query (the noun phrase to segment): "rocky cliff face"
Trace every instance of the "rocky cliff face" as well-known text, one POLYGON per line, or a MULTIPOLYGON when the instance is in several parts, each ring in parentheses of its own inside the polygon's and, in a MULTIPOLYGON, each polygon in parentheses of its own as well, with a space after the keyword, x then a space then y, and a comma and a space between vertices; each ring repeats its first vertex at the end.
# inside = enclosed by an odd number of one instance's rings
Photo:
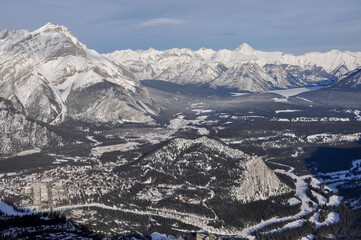
POLYGON ((26 150, 37 148, 44 148, 48 147, 59 146, 65 144, 66 142, 60 135, 46 127, 46 125, 40 123, 27 117, 15 109, 10 101, 0 98, 0 146, 0 157, 13 155, 19 152, 26 150))
POLYGON ((49 23, 44 26, 32 32, 26 30, 14 31, 3 30, 0 34, 0 96, 14 102, 16 108, 31 117, 52 124, 58 124, 68 119, 72 119, 96 123, 120 123, 125 121, 140 122, 152 122, 152 117, 157 111, 148 95, 147 90, 135 79, 133 74, 120 65, 113 63, 103 56, 92 50, 88 49, 74 37, 66 27, 49 23), (87 101, 80 98, 87 95, 87 101))
POLYGON ((244 173, 244 178, 243 182, 240 186, 235 188, 234 194, 237 200, 244 202, 249 202, 262 199, 263 200, 268 198, 272 196, 276 196, 290 191, 289 187, 279 180, 275 173, 267 167, 261 159, 255 159, 250 161, 246 165, 246 170, 244 173))

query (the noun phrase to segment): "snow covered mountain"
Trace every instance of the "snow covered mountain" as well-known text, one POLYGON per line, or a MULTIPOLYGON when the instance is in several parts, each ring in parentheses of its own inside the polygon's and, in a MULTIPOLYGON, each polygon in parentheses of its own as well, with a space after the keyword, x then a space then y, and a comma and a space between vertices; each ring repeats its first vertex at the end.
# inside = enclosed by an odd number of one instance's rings
POLYGON ((222 68, 217 65, 219 64, 209 64, 202 56, 208 56, 206 53, 200 54, 189 49, 172 49, 165 51, 159 51, 154 49, 133 51, 128 49, 123 51, 116 51, 110 54, 106 54, 107 57, 117 63, 123 65, 136 76, 137 80, 145 80, 150 79, 165 80, 175 82, 182 84, 192 84, 207 83, 219 76, 223 72, 222 68))
POLYGON ((346 74, 336 82, 328 87, 330 89, 337 90, 341 90, 348 91, 346 90, 353 91, 351 90, 356 91, 361 89, 361 67, 360 67, 346 74))
POLYGON ((250 92, 265 91, 274 88, 274 86, 282 87, 287 87, 287 85, 283 86, 283 84, 277 85, 277 81, 275 77, 275 79, 269 74, 261 68, 258 64, 249 62, 251 63, 239 64, 233 64, 230 68, 217 78, 211 82, 211 86, 215 87, 221 86, 225 86, 231 88, 236 88, 241 90, 252 91, 250 92))
POLYGON ((188 49, 173 49, 162 51, 152 49, 135 51, 131 50, 116 51, 105 55, 114 62, 124 65, 129 71, 133 72, 138 80, 146 80, 151 79, 169 81, 180 84, 208 84, 214 87, 225 87, 254 92, 261 92, 278 88, 285 88, 327 83, 336 79, 349 71, 361 66, 361 52, 343 52, 336 50, 324 53, 315 52, 309 53, 299 56, 277 52, 265 52, 254 49, 244 42, 237 48, 233 50, 224 50, 215 51, 211 49, 202 48, 196 51, 188 49))
MULTIPOLYGON (((259 158, 252 157, 241 151, 230 147, 218 140, 207 137, 202 137, 197 139, 189 139, 177 138, 172 140, 154 152, 147 156, 142 160, 143 168, 146 172, 152 170, 158 173, 163 173, 173 178, 177 181, 186 182, 193 185, 204 185, 208 187, 217 195, 223 195, 226 191, 227 196, 242 202, 250 202, 275 196, 290 192, 292 190, 279 179, 273 171, 259 158)), ((155 175, 150 178, 154 179, 158 177, 155 175)))
POLYGON ((361 85, 361 67, 347 73, 338 79, 338 80, 324 88, 315 91, 305 92, 298 96, 323 106, 330 106, 334 107, 337 106, 341 107, 358 109, 361 108, 361 91, 360 93, 361 85))
POLYGON ((88 48, 77 40, 66 27, 49 23, 44 26, 32 32, 25 30, 10 31, 4 30, 0 32, 0 97, 11 100, 17 109, 26 115, 48 123, 57 124, 69 119, 94 123, 121 123, 126 121, 139 122, 147 122, 152 121, 151 115, 157 114, 146 89, 135 79, 133 74, 120 65, 112 62, 102 55, 88 48))

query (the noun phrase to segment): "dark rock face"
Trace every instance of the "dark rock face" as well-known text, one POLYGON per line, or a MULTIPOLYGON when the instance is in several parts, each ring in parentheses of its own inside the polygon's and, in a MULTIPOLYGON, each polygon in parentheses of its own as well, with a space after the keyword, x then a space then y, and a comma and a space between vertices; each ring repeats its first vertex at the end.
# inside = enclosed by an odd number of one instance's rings
POLYGON ((13 155, 19 152, 26 150, 37 148, 44 148, 52 146, 58 146, 64 144, 66 141, 59 135, 42 124, 34 120, 27 117, 15 109, 10 101, 0 98, 0 143, 1 141, 0 150, 0 156, 6 156, 13 155))

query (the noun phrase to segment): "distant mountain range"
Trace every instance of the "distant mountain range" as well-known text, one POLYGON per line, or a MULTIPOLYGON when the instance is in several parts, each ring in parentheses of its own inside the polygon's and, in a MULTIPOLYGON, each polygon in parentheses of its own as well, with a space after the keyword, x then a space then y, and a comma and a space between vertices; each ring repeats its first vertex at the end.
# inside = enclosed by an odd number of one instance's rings
POLYGON ((265 52, 254 49, 244 42, 237 48, 233 50, 223 50, 215 51, 211 49, 202 48, 196 51, 189 49, 172 49, 163 51, 159 51, 154 49, 133 51, 129 50, 116 51, 105 56, 117 63, 122 65, 134 74, 138 80, 147 80, 151 79, 168 81, 179 84, 191 84, 195 85, 206 84, 214 88, 219 87, 233 88, 241 91, 260 92, 265 92, 272 89, 285 88, 324 84, 328 84, 336 80, 344 74, 361 66, 361 52, 343 52, 336 50, 324 53, 314 52, 297 56, 280 52, 265 52))
POLYGON ((154 123, 153 117, 158 114, 159 109, 153 102, 146 89, 139 81, 153 79, 186 85, 206 85, 214 88, 222 87, 251 92, 265 92, 274 89, 334 83, 339 86, 359 85, 360 81, 352 80, 350 84, 346 83, 349 78, 359 78, 359 74, 345 74, 361 66, 361 52, 343 52, 335 50, 325 53, 309 53, 299 56, 277 52, 266 52, 255 50, 245 43, 233 50, 215 50, 202 48, 196 51, 189 49, 173 49, 162 51, 152 49, 146 50, 124 50, 102 55, 89 49, 77 40, 66 27, 49 23, 35 31, 21 30, 12 31, 4 30, 0 32, 0 97, 10 100, 17 111, 31 118, 55 125, 69 120, 95 124, 120 124, 125 122, 154 123))

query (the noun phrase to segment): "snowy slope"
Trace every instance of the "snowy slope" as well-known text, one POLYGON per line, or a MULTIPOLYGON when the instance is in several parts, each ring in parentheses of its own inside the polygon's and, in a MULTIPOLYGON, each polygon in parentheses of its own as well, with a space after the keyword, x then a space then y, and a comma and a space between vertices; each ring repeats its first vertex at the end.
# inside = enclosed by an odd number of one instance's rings
POLYGON ((335 89, 344 90, 359 90, 361 87, 361 66, 353 71, 350 72, 346 74, 342 77, 336 82, 328 87, 330 89, 332 89, 337 90, 335 89))
POLYGON ((138 80, 155 79, 176 82, 182 84, 193 84, 206 83, 218 77, 222 72, 222 70, 217 63, 210 63, 204 58, 214 53, 213 50, 201 49, 195 52, 189 49, 174 49, 163 51, 153 50, 155 49, 132 51, 133 50, 116 51, 110 54, 104 55, 115 62, 124 66, 135 75, 138 80))
POLYGON ((276 81, 261 68, 258 64, 254 63, 247 63, 245 64, 235 64, 231 67, 223 74, 218 78, 211 82, 211 86, 215 87, 220 86, 226 86, 230 88, 236 88, 240 90, 244 90, 253 92, 262 91, 267 91, 268 89, 272 89, 275 84, 276 86, 276 81))
POLYGON ((0 33, 0 96, 9 99, 15 103, 18 109, 24 111, 25 114, 43 121, 55 124, 70 118, 89 122, 151 121, 150 115, 156 113, 149 109, 151 101, 145 88, 141 86, 132 73, 120 65, 115 64, 94 50, 90 50, 76 39, 66 27, 50 23, 32 32, 25 30, 14 31, 4 30, 0 33), (86 94, 93 97, 91 102, 77 101, 79 96, 86 94), (112 102, 105 103, 111 99, 104 92, 109 91, 112 102), (100 106, 103 112, 99 113, 100 106))
POLYGON ((352 108, 359 109, 361 106, 361 91, 360 93, 361 85, 361 67, 347 73, 341 77, 333 83, 322 89, 315 91, 302 93, 298 96, 318 104, 326 105, 335 107, 336 106, 348 108, 352 108))
POLYGON ((135 51, 129 50, 117 51, 104 55, 114 62, 124 65, 129 70, 134 73, 138 80, 151 79, 169 81, 181 84, 209 84, 214 87, 225 87, 254 92, 260 92, 272 89, 296 87, 320 84, 335 80, 349 71, 361 66, 361 52, 343 52, 335 50, 325 53, 313 52, 297 56, 280 52, 265 52, 254 49, 244 42, 240 46, 233 50, 224 49, 217 51, 210 49, 202 48, 196 51, 188 49, 173 49, 162 51, 152 49, 135 51), (251 64, 256 71, 244 71, 251 64))

